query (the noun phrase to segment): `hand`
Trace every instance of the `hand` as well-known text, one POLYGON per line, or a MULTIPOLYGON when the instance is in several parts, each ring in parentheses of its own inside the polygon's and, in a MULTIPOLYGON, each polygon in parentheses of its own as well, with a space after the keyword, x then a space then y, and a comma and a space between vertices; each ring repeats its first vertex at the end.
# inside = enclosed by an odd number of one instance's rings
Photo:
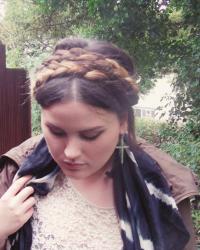
POLYGON ((34 197, 30 195, 32 195, 34 191, 34 189, 33 188, 29 186, 24 188, 24 186, 31 178, 31 176, 24 176, 15 181, 10 187, 5 194, 1 197, 0 202, 0 241, 7 239, 7 237, 15 232, 23 226, 28 220, 32 215, 34 210, 33 207, 36 202, 34 197))

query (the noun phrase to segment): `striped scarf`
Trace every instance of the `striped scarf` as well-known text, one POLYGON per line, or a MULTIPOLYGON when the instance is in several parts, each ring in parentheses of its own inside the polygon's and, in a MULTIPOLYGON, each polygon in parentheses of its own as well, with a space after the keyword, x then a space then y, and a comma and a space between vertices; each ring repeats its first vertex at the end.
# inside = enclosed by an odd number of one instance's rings
MULTIPOLYGON (((152 158, 140 149, 132 149, 126 148, 123 166, 120 162, 120 157, 117 151, 114 155, 114 167, 109 177, 113 178, 114 188, 114 194, 115 204, 120 223, 121 231, 121 235, 123 243, 123 250, 183 250, 186 244, 189 239, 189 235, 181 219, 175 202, 171 195, 170 190, 165 179, 161 174, 160 168, 152 158)), ((32 175, 33 177, 27 185, 31 185, 34 189, 36 194, 41 195, 45 195, 52 190, 56 176, 60 170, 52 158, 48 150, 44 137, 30 156, 26 160, 20 168, 16 175, 15 179, 25 175, 32 175)), ((31 219, 18 231, 9 237, 11 250, 31 250, 32 236, 31 219)))

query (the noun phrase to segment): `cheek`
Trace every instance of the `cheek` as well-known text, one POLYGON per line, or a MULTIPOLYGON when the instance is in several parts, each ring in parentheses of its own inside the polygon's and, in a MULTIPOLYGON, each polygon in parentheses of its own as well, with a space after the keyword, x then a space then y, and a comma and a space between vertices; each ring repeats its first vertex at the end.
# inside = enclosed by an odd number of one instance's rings
POLYGON ((63 152, 64 148, 64 146, 61 140, 59 140, 54 136, 46 129, 46 131, 44 128, 43 133, 45 139, 50 153, 53 157, 55 159, 63 152))

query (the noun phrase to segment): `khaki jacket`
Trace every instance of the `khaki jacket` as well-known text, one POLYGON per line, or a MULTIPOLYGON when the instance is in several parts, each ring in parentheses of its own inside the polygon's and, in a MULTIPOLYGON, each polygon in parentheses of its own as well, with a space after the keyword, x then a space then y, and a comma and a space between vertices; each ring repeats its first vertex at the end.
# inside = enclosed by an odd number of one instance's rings
MULTIPOLYGON (((167 154, 148 143, 144 140, 140 138, 137 138, 138 143, 141 148, 146 152, 160 165, 162 174, 166 179, 172 191, 172 194, 178 206, 180 212, 182 216, 188 230, 192 236, 187 248, 184 250, 192 250, 196 249, 194 245, 194 235, 190 212, 190 206, 189 199, 190 197, 198 195, 197 179, 194 175, 191 170, 178 163, 167 154)), ((19 167, 26 158, 33 150, 36 146, 42 137, 41 135, 30 138, 18 146, 12 149, 0 157, 0 197, 8 189, 12 182, 14 176, 19 167)))

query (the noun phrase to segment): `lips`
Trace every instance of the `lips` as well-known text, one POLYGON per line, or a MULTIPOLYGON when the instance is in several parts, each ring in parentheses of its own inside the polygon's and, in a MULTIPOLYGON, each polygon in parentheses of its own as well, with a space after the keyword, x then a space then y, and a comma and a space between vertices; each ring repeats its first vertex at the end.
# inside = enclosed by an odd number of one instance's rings
POLYGON ((78 163, 74 162, 72 162, 64 161, 64 164, 67 169, 72 170, 78 170, 82 168, 85 164, 83 163, 76 162, 78 163))

